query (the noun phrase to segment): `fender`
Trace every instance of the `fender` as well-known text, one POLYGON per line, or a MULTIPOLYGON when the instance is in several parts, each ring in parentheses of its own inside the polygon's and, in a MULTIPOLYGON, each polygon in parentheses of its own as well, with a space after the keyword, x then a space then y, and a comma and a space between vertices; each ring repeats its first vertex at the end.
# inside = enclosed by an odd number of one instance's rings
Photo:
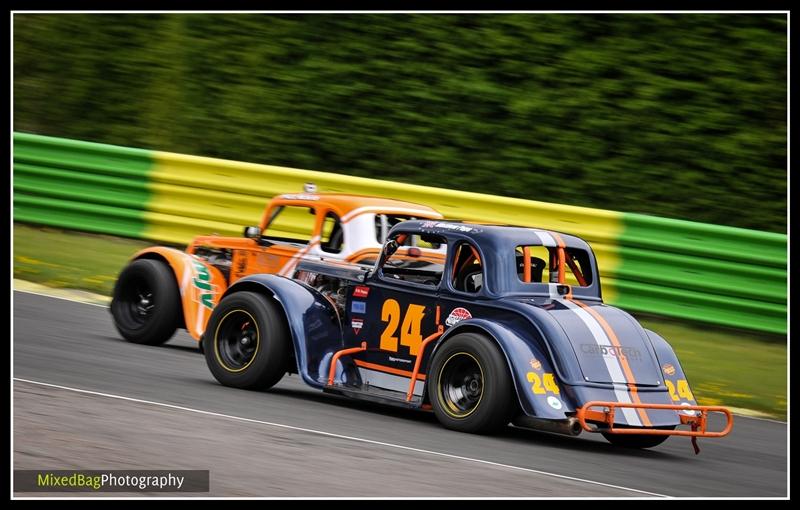
POLYGON ((666 340, 656 333, 648 329, 644 329, 651 343, 655 350, 659 363, 664 382, 668 389, 670 394, 671 403, 682 405, 698 405, 691 390, 687 379, 675 353, 674 350, 666 340))
POLYGON ((477 330, 487 335, 497 343, 503 353, 511 373, 520 407, 526 415, 535 417, 562 420, 575 410, 572 400, 566 393, 566 388, 558 382, 550 359, 535 342, 518 334, 510 323, 474 318, 461 321, 456 326, 449 329, 436 344, 429 359, 433 358, 438 349, 450 338, 458 333, 477 330), (545 376, 552 381, 545 384, 545 376))
POLYGON ((326 385, 329 365, 334 352, 343 349, 343 338, 341 326, 337 311, 324 295, 304 283, 274 274, 256 274, 240 279, 226 291, 222 297, 241 291, 253 291, 268 295, 275 299, 282 308, 288 323, 297 364, 297 371, 306 383, 317 388, 322 388, 326 385))
POLYGON ((150 247, 136 253, 131 260, 144 259, 151 259, 162 260, 168 264, 174 273, 181 297, 183 314, 186 328, 190 335, 196 340, 200 340, 212 311, 221 298, 227 287, 227 281, 220 271, 199 258, 176 249, 165 247, 150 247))
MULTIPOLYGON (((547 307, 527 305, 527 319, 543 333, 531 341, 544 338, 546 351, 550 353, 562 387, 574 404, 592 401, 627 402, 650 404, 678 404, 671 396, 677 394, 678 379, 671 381, 663 379, 658 355, 652 339, 634 318, 619 308, 586 301, 556 299, 547 307), (630 370, 637 382, 635 386, 611 379, 608 360, 617 355, 616 351, 607 354, 598 347, 597 332, 602 336, 607 328, 614 333, 622 353, 631 352, 630 370)), ((680 424, 680 417, 675 410, 643 410, 624 409, 615 415, 615 423, 622 425, 643 426, 670 426, 680 424)), ((662 351, 677 364, 675 354, 662 338, 662 351)), ((686 395, 691 395, 687 382, 682 380, 681 387, 686 395)))

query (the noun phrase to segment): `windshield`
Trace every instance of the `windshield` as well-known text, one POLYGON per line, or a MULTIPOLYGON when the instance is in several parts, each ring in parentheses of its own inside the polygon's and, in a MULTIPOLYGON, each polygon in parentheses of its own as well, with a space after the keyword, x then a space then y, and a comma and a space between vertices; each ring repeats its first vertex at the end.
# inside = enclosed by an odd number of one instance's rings
POLYGON ((386 279, 403 281, 432 286, 438 286, 443 272, 447 247, 446 241, 442 236, 410 234, 401 233, 393 236, 384 246, 380 274, 386 279), (416 246, 436 247, 436 251, 429 249, 421 249, 416 246))

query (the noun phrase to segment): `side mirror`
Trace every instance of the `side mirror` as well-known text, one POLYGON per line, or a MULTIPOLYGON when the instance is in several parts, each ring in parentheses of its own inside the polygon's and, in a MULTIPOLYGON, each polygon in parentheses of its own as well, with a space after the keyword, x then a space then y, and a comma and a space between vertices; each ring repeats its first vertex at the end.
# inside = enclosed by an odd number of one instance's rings
POLYGON ((256 226, 248 226, 244 228, 244 232, 243 234, 245 238, 254 239, 259 239, 261 236, 261 231, 260 227, 256 226))

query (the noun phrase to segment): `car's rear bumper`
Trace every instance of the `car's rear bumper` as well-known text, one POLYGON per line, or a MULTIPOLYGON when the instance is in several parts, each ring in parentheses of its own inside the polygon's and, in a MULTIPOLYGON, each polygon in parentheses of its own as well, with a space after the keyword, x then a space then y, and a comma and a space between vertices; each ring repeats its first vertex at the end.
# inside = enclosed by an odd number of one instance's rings
POLYGON ((718 406, 678 405, 674 404, 628 403, 597 401, 590 401, 577 409, 576 417, 584 430, 591 432, 601 432, 613 434, 666 435, 701 437, 721 437, 730 433, 733 425, 733 418, 731 412, 726 408, 718 406), (679 425, 690 425, 690 430, 671 428, 660 428, 653 426, 645 426, 639 427, 615 425, 615 414, 617 409, 670 410, 677 412, 679 419, 679 425), (720 413, 726 417, 726 423, 721 431, 708 431, 708 413, 720 413))

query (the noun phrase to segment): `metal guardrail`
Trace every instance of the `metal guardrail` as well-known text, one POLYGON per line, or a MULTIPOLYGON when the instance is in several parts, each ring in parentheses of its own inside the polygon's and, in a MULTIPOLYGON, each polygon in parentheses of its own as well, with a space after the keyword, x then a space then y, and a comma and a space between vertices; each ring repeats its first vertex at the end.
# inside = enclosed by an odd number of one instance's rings
POLYGON ((450 218, 541 227, 576 234, 590 242, 598 257, 606 302, 636 311, 774 333, 787 333, 787 237, 781 234, 460 191, 321 172, 122 147, 22 133, 14 133, 14 220, 173 243, 188 243, 195 234, 240 235, 244 225, 257 223, 267 201, 276 194, 301 191, 304 182, 315 182, 321 191, 382 196, 421 203, 435 208, 450 218))

